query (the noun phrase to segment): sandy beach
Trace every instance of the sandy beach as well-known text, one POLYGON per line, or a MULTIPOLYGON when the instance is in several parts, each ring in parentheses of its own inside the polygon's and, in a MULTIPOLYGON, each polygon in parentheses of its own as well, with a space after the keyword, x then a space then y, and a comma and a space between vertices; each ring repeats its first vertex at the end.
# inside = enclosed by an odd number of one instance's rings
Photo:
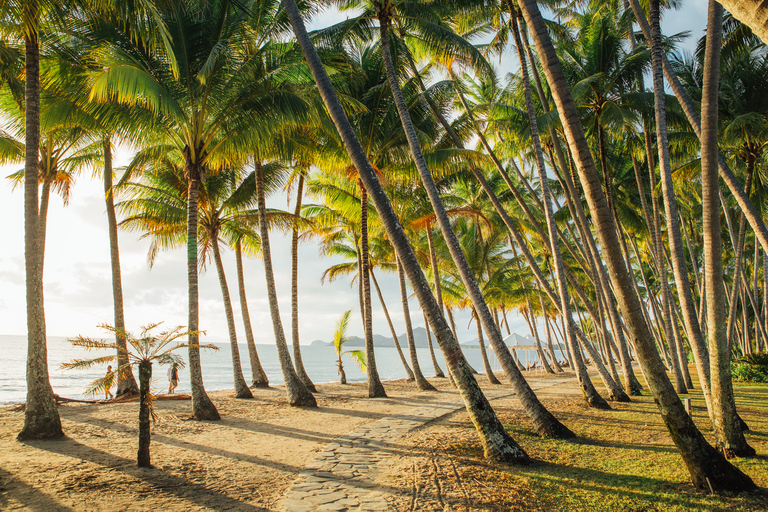
MULTIPOLYGON (((15 439, 23 423, 23 412, 14 411, 14 405, 0 408, 0 509, 12 510, 278 510, 286 491, 302 470, 324 446, 362 425, 457 393, 446 379, 430 379, 440 390, 436 393, 420 393, 412 383, 392 381, 386 383, 387 399, 367 399, 365 384, 320 384, 317 410, 289 407, 283 388, 257 389, 253 400, 233 399, 231 390, 210 393, 222 416, 220 422, 201 422, 190 419, 190 401, 156 401, 156 411, 160 420, 153 426, 151 452, 154 469, 136 467, 138 404, 61 404, 60 411, 66 438, 58 441, 39 441, 22 444, 15 439)), ((576 387, 570 386, 560 392, 577 392, 576 387)), ((550 379, 543 375, 532 380, 550 379)))

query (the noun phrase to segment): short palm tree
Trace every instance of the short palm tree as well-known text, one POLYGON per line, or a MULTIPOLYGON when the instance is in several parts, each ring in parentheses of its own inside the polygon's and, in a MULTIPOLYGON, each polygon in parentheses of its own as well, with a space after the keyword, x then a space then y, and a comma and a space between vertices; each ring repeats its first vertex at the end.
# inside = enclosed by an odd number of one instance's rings
POLYGON ((351 309, 344 312, 337 324, 333 337, 333 342, 337 357, 337 366, 341 384, 346 384, 346 375, 343 368, 342 356, 347 353, 359 366, 363 371, 367 371, 365 352, 361 350, 343 350, 344 343, 349 339, 346 334, 349 326, 349 322, 352 310, 351 309))
MULTIPOLYGON (((151 467, 150 458, 150 418, 154 419, 153 398, 150 388, 153 361, 162 365, 175 364, 183 366, 184 362, 174 351, 188 346, 188 344, 177 342, 178 339, 192 334, 181 326, 162 332, 158 335, 152 335, 151 331, 161 324, 155 323, 143 327, 138 337, 125 331, 106 324, 99 326, 127 342, 127 347, 124 354, 116 342, 109 342, 80 336, 69 340, 73 345, 87 350, 106 349, 114 351, 111 355, 87 359, 77 359, 61 365, 64 369, 82 369, 117 361, 119 355, 126 355, 128 362, 91 383, 85 394, 97 395, 109 387, 114 380, 115 376, 127 371, 133 366, 138 366, 140 396, 139 419, 139 438, 137 460, 139 467, 151 467)), ((215 345, 199 345, 195 348, 219 350, 215 345)))

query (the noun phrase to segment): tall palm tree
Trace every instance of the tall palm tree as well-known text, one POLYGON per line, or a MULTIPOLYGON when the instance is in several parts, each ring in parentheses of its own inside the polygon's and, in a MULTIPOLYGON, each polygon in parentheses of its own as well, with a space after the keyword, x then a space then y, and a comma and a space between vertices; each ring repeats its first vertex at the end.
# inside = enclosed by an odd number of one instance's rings
MULTIPOLYGON (((705 259, 705 276, 707 292, 707 318, 710 353, 711 401, 714 414, 714 426, 718 448, 727 458, 755 454, 755 450, 747 444, 732 401, 727 398, 732 396, 730 368, 730 350, 726 332, 720 220, 717 170, 718 132, 718 84, 720 73, 720 55, 723 9, 715 0, 710 0, 709 5, 702 100, 702 147, 701 151, 703 228, 705 259)), ((737 300, 732 294, 731 301, 737 300)), ((653 27, 653 10, 651 21, 653 27)))
MULTIPOLYGON (((284 46, 277 44, 247 45, 248 35, 254 31, 266 36, 280 30, 274 19, 275 6, 255 1, 232 3, 226 0, 208 1, 188 0, 182 3, 164 4, 158 7, 169 33, 169 48, 149 55, 145 47, 129 39, 120 43, 105 42, 96 54, 101 67, 94 76, 91 97, 100 101, 109 100, 148 110, 156 114, 158 138, 175 149, 183 159, 187 186, 187 264, 190 332, 197 332, 199 320, 197 259, 197 201, 201 181, 227 166, 244 164, 252 141, 265 127, 263 119, 269 119, 272 127, 303 117, 307 109, 306 103, 297 96, 294 87, 287 85, 284 70, 291 58, 284 46), (251 10, 262 12, 263 16, 252 18, 251 10)), ((204 390, 196 333, 190 336, 189 362, 194 414, 197 419, 219 419, 219 414, 204 390)))
POLYGON ((498 460, 526 461, 529 457, 505 431, 473 377, 470 369, 437 304, 410 245, 370 163, 352 128, 314 46, 307 33, 295 0, 286 0, 284 4, 294 33, 320 91, 321 96, 353 162, 361 176, 396 252, 406 271, 443 351, 451 373, 460 390, 469 414, 478 432, 486 457, 498 460))
POLYGON ((619 304, 627 319, 627 326, 650 388, 658 404, 664 421, 690 472, 694 485, 701 488, 711 486, 715 489, 742 490, 755 488, 750 478, 733 466, 716 450, 709 444, 687 414, 666 373, 658 353, 652 342, 653 338, 641 312, 642 306, 631 284, 620 248, 616 226, 600 184, 600 180, 560 63, 556 55, 542 16, 535 0, 519 0, 519 4, 527 25, 531 32, 569 144, 588 203, 619 304))
POLYGON ((59 438, 64 435, 49 379, 48 368, 42 281, 42 262, 39 256, 41 250, 39 237, 38 202, 38 169, 40 124, 40 46, 41 6, 39 0, 31 0, 18 5, 12 4, 5 7, 15 7, 13 14, 20 19, 25 48, 25 168, 24 193, 26 298, 28 339, 28 350, 26 375, 27 393, 24 426, 18 436, 19 440, 46 438, 59 438))
MULTIPOLYGON (((232 305, 221 254, 221 240, 231 246, 241 242, 243 238, 250 239, 258 238, 252 227, 256 223, 257 212, 251 208, 255 200, 254 177, 240 181, 236 170, 223 170, 218 174, 210 177, 200 189, 198 205, 198 223, 201 229, 201 235, 198 240, 201 268, 213 258, 220 285, 230 340, 235 396, 239 398, 253 398, 243 376, 232 305)), ((143 173, 142 183, 132 185, 134 198, 120 205, 121 209, 131 214, 120 224, 125 228, 142 232, 153 240, 149 254, 150 266, 160 249, 182 246, 184 242, 186 199, 186 183, 180 168, 169 160, 165 160, 160 167, 143 173)), ((288 222, 288 215, 270 212, 271 222, 288 222)))

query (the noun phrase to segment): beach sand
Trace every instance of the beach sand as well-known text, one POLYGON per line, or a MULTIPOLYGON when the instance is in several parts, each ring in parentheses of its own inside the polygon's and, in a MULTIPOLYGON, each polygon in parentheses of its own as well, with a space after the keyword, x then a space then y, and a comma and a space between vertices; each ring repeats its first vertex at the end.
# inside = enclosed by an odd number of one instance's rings
MULTIPOLYGON (((255 400, 232 399, 232 390, 209 393, 223 418, 217 422, 202 422, 191 419, 191 402, 179 400, 156 401, 156 412, 160 420, 152 428, 151 456, 154 468, 140 468, 136 466, 138 403, 100 404, 61 404, 59 409, 66 438, 62 440, 21 443, 15 439, 23 424, 23 413, 10 406, 0 406, 0 510, 279 510, 284 494, 299 473, 330 442, 364 424, 428 403, 428 393, 419 392, 413 383, 392 381, 385 383, 388 398, 368 399, 366 384, 318 384, 318 409, 289 407, 283 387, 254 390, 255 400)), ((447 379, 430 379, 444 394, 456 392, 447 379)), ((573 385, 558 388, 555 393, 579 393, 574 381, 573 385)), ((539 374, 530 381, 544 381, 551 377, 539 374)))

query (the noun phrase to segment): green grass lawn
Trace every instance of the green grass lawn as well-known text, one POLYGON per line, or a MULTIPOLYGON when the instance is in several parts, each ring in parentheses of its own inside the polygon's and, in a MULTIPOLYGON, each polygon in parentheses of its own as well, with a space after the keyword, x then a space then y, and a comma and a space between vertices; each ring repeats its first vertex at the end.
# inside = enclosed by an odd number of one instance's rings
MULTIPOLYGON (((612 411, 589 409, 581 400, 548 400, 544 404, 580 437, 576 441, 542 439, 534 434, 526 417, 518 408, 496 410, 506 427, 535 461, 530 465, 522 467, 493 465, 475 466, 478 484, 486 487, 485 493, 498 491, 496 499, 499 509, 616 511, 621 510, 768 510, 768 409, 768 384, 736 384, 735 388, 738 411, 751 429, 746 435, 747 440, 757 451, 757 457, 736 459, 732 462, 750 476, 762 490, 755 493, 713 495, 694 488, 681 458, 663 424, 657 407, 648 392, 629 403, 611 403, 612 411)), ((698 388, 691 391, 693 417, 697 425, 712 443, 713 439, 703 398, 698 388)), ((447 452, 467 462, 474 459, 476 465, 482 455, 476 442, 453 444, 447 452)))

